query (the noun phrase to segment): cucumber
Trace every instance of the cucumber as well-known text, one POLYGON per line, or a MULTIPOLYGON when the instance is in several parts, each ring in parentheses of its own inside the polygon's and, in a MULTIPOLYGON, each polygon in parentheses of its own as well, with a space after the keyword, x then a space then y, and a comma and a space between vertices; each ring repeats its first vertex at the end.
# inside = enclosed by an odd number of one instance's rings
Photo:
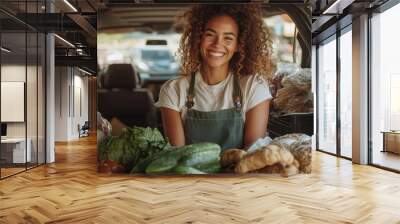
POLYGON ((189 147, 185 146, 183 147, 175 148, 171 147, 165 150, 155 154, 143 160, 139 161, 131 171, 131 173, 142 173, 146 172, 146 168, 148 167, 150 163, 158 159, 165 157, 169 155, 175 155, 181 153, 189 147))
POLYGON ((219 160, 219 156, 221 149, 219 145, 214 143, 197 143, 185 146, 174 149, 160 154, 153 160, 149 164, 146 169, 146 173, 159 173, 166 172, 173 168, 179 163, 184 166, 190 166, 203 163, 208 163, 216 159, 219 160))
POLYGON ((215 160, 209 163, 196 165, 194 166, 193 167, 203 172, 210 173, 219 173, 221 171, 221 167, 219 161, 220 160, 215 160))
POLYGON ((147 167, 154 159, 155 158, 150 157, 148 158, 147 158, 143 160, 142 160, 138 163, 136 165, 131 171, 131 173, 143 173, 145 172, 147 167))
POLYGON ((212 143, 195 143, 187 146, 188 148, 182 152, 182 157, 186 156, 190 156, 192 154, 200 152, 209 151, 214 151, 219 153, 221 152, 221 148, 218 144, 212 143))
POLYGON ((174 149, 168 149, 164 151, 162 151, 138 162, 135 167, 131 170, 131 173, 143 173, 145 172, 148 165, 153 161, 162 157, 166 155, 171 151, 176 150, 174 149))
POLYGON ((188 166, 192 167, 200 164, 207 164, 219 159, 220 152, 215 150, 210 150, 208 151, 203 151, 191 154, 181 159, 179 164, 181 165, 188 166))
POLYGON ((157 159, 153 161, 148 165, 146 169, 146 173, 151 174, 161 173, 166 172, 178 165, 178 158, 175 157, 171 155, 167 155, 167 156, 157 159))
POLYGON ((177 174, 206 174, 206 173, 199 170, 195 168, 187 166, 183 166, 180 165, 176 166, 172 171, 171 169, 172 173, 177 174))

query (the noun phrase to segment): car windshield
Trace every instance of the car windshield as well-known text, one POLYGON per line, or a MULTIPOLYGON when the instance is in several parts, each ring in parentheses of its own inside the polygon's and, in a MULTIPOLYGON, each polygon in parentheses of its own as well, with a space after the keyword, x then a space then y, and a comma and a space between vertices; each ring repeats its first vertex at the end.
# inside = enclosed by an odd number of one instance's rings
POLYGON ((173 58, 170 52, 169 51, 153 50, 142 50, 142 59, 148 61, 153 61, 166 60, 173 61, 173 58))

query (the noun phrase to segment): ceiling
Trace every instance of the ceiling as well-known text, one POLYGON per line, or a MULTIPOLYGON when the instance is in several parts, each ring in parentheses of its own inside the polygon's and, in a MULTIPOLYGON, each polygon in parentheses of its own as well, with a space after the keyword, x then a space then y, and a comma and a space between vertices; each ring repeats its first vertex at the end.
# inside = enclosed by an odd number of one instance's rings
POLYGON ((357 17, 362 14, 370 12, 374 12, 375 9, 390 1, 386 0, 343 0, 339 1, 331 0, 328 1, 324 0, 313 0, 312 23, 312 38, 313 44, 317 44, 331 36, 337 32, 337 30, 341 30, 352 23, 353 18, 357 17))
POLYGON ((97 9, 105 4, 98 0, 36 0, 32 1, 10 0, 0 0, 0 21, 2 34, 3 44, 14 50, 6 56, 10 59, 14 58, 17 59, 25 58, 26 54, 28 59, 34 58, 36 47, 29 43, 30 39, 30 32, 35 34, 47 32, 56 34, 62 38, 55 37, 55 43, 56 65, 79 66, 95 73, 97 66, 97 9), (25 44, 25 32, 27 32, 28 45, 25 44))
MULTIPOLYGON (((307 59, 311 52, 311 6, 308 0, 239 0, 235 1, 213 0, 214 1, 206 0, 102 0, 103 5, 98 9, 98 21, 97 26, 98 32, 105 32, 109 33, 138 31, 163 33, 161 32, 175 31, 179 32, 181 27, 175 25, 175 17, 194 4, 234 3, 242 4, 255 3, 261 3, 264 10, 264 17, 272 16, 285 13, 289 15, 296 25, 299 31, 299 41, 304 54, 303 58, 307 59)), ((302 60, 302 67, 310 67, 310 60, 302 60)))
POLYGON ((203 3, 228 3, 237 2, 241 3, 248 2, 263 2, 265 17, 281 14, 285 12, 282 8, 289 4, 294 5, 306 5, 305 1, 297 0, 285 0, 255 1, 210 1, 204 0, 200 1, 176 0, 161 1, 153 0, 103 0, 103 6, 99 8, 98 15, 98 31, 105 32, 125 32, 128 30, 137 30, 150 32, 155 31, 162 32, 171 30, 175 21, 175 17, 194 4, 203 3))
MULTIPOLYGON (((133 29, 151 32, 156 31, 161 32, 171 30, 175 21, 175 17, 184 11, 190 6, 178 6, 173 5, 169 6, 141 6, 119 7, 112 7, 99 10, 98 15, 98 30, 102 32, 112 32, 119 29, 133 29)), ((276 7, 267 7, 266 5, 265 16, 270 16, 284 13, 281 9, 276 7)))
POLYGON ((66 33, 75 32, 80 33, 87 38, 87 43, 95 48, 96 44, 94 40, 97 34, 97 10, 103 4, 98 0, 47 0, 48 4, 46 5, 44 0, 30 1, 2 0, 0 2, 0 17, 2 24, 2 31, 5 32, 9 31, 13 32, 19 29, 24 29, 28 26, 33 27, 35 31, 44 32, 55 32, 62 36, 66 33))
POLYGON ((35 33, 27 33, 26 38, 25 35, 20 35, 20 33, 2 33, 1 39, 2 46, 11 51, 6 53, 3 51, 1 51, 2 57, 2 63, 19 64, 35 64, 40 60, 41 54, 44 50, 44 44, 42 35, 38 35, 35 33))

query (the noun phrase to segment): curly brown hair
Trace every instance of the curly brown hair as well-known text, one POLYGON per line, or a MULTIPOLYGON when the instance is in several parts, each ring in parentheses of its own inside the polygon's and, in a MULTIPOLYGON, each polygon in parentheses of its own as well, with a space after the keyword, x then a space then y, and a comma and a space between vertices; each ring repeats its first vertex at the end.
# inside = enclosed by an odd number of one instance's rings
POLYGON ((182 62, 181 70, 183 75, 187 75, 197 71, 201 63, 200 46, 205 27, 209 20, 216 16, 227 15, 233 18, 236 22, 239 28, 238 43, 238 52, 236 52, 230 61, 230 68, 234 74, 239 74, 240 76, 249 75, 253 75, 257 73, 263 75, 269 79, 272 74, 272 70, 273 66, 271 61, 272 49, 272 44, 270 32, 263 22, 262 10, 262 6, 258 4, 225 4, 223 5, 197 5, 184 12, 184 14, 178 17, 178 21, 183 23, 184 28, 179 47, 178 54, 181 58, 182 62))

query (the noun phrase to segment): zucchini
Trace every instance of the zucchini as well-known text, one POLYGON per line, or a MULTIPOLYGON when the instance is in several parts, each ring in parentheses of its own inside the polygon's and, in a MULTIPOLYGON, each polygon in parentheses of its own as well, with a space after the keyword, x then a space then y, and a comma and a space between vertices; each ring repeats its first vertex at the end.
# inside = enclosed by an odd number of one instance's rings
POLYGON ((180 160, 180 165, 189 166, 193 166, 201 164, 207 164, 219 159, 220 152, 215 150, 212 150, 208 151, 203 151, 191 154, 190 155, 185 157, 180 160))
POLYGON ((171 169, 172 173, 177 174, 206 174, 206 173, 199 170, 195 168, 187 166, 183 166, 180 165, 176 166, 172 171, 171 169))
MULTIPOLYGON (((146 169, 146 173, 162 173, 168 171, 179 164, 183 166, 189 166, 196 165, 204 163, 209 163, 217 158, 219 161, 219 156, 221 149, 219 145, 214 143, 197 143, 170 150, 165 152, 157 155, 149 164, 146 169)), ((142 168, 145 163, 140 165, 142 168)))
POLYGON ((215 160, 209 163, 196 165, 194 166, 193 167, 203 172, 210 173, 219 173, 221 171, 221 167, 219 161, 220 160, 215 160))
POLYGON ((162 151, 151 156, 138 162, 135 167, 131 170, 131 173, 143 173, 145 172, 147 167, 151 162, 160 158, 166 155, 171 151, 175 150, 171 148, 172 149, 167 149, 164 151, 162 151))
POLYGON ((146 173, 151 174, 161 173, 166 172, 178 165, 178 158, 175 157, 170 155, 167 155, 167 156, 157 159, 153 161, 148 165, 146 169, 146 173))
POLYGON ((147 167, 154 159, 153 157, 148 157, 150 158, 147 158, 143 160, 142 160, 138 163, 136 165, 131 171, 131 173, 143 173, 145 172, 147 167))
POLYGON ((169 155, 175 155, 183 152, 187 147, 188 146, 184 146, 184 147, 175 148, 171 147, 168 148, 163 151, 156 153, 153 155, 143 160, 139 161, 136 165, 131 171, 131 173, 142 173, 146 172, 146 168, 148 167, 150 163, 161 158, 165 157, 169 155))
POLYGON ((182 152, 182 157, 186 156, 190 156, 192 154, 200 152, 209 151, 214 151, 219 153, 221 152, 221 148, 218 144, 212 143, 196 143, 183 147, 187 147, 187 149, 182 152))

